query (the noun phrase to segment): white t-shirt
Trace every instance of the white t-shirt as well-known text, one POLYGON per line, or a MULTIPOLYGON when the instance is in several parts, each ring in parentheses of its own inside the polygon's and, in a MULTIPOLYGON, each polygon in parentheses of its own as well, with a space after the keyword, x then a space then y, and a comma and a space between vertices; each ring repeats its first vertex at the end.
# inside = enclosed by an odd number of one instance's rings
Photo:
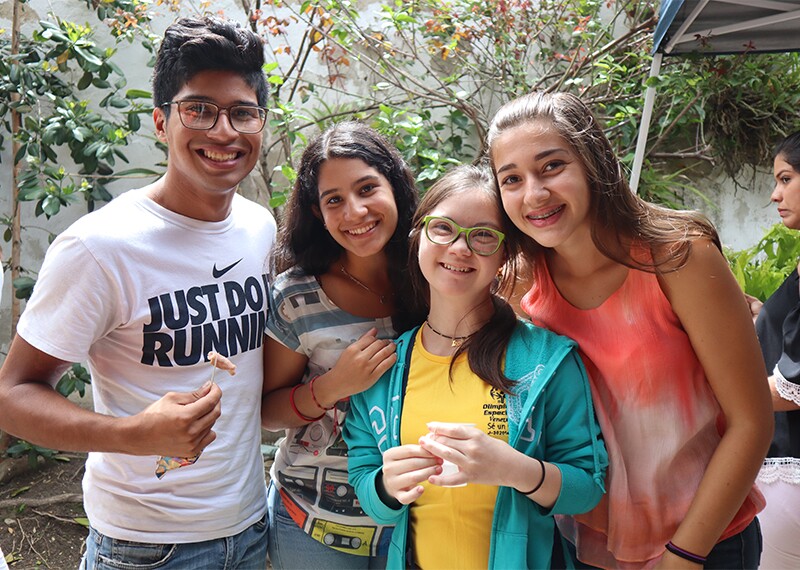
POLYGON ((274 219, 266 209, 238 195, 234 197, 231 214, 222 222, 206 222, 179 215, 156 204, 141 189, 127 192, 95 213, 84 216, 58 237, 48 251, 33 294, 20 321, 17 332, 31 345, 57 358, 72 362, 88 361, 96 412, 119 417, 136 414, 170 391, 187 392, 196 390, 210 378, 212 368, 204 357, 211 349, 228 356, 238 368, 235 377, 218 371, 214 378, 222 390, 222 413, 214 427, 218 438, 204 450, 196 464, 169 471, 159 480, 155 474, 157 456, 135 456, 111 453, 89 453, 83 485, 85 508, 92 526, 103 534, 123 540, 160 543, 194 542, 235 535, 264 516, 266 503, 263 461, 260 451, 260 398, 263 381, 262 343, 267 313, 267 267, 276 232, 274 219))

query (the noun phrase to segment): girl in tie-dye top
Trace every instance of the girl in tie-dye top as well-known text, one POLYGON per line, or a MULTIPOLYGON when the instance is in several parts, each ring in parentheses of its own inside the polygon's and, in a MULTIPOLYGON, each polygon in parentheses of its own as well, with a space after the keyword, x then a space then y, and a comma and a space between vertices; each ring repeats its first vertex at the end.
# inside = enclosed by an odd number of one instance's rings
POLYGON ((589 109, 575 95, 534 93, 508 103, 497 112, 489 131, 490 156, 505 210, 516 226, 532 239, 528 246, 533 278, 520 306, 534 322, 577 340, 589 374, 595 405, 610 457, 606 496, 594 511, 559 521, 560 530, 583 564, 609 568, 686 567, 757 568, 761 540, 755 515, 763 506, 763 498, 753 483, 773 433, 770 397, 759 349, 745 300, 724 259, 716 231, 706 219, 694 213, 673 211, 647 203, 631 193, 617 157, 589 109))

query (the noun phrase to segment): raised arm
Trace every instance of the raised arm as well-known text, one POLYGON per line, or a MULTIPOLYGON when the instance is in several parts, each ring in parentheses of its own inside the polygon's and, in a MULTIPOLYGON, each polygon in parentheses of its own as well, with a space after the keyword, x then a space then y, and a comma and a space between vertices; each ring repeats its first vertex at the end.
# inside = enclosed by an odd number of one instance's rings
POLYGON ((262 426, 271 431, 300 426, 310 423, 335 406, 337 402, 372 386, 382 374, 392 366, 396 360, 394 342, 376 338, 377 331, 374 327, 345 349, 332 369, 303 384, 301 382, 309 360, 304 354, 293 351, 272 338, 267 339, 264 352, 265 364, 264 389, 262 399, 262 426))
MULTIPOLYGON (((703 557, 711 550, 748 495, 771 441, 773 430, 772 408, 763 361, 751 319, 750 310, 721 252, 709 240, 696 240, 687 264, 678 270, 659 277, 664 291, 687 333, 725 417, 725 432, 709 464, 688 512, 672 538, 673 544, 703 557)), ((661 565, 676 566, 691 564, 667 552, 661 565)))
POLYGON ((220 387, 209 384, 192 393, 169 393, 140 413, 133 416, 116 418, 84 409, 59 394, 53 387, 70 363, 50 356, 17 336, 13 341, 0 373, 0 429, 35 444, 59 450, 116 452, 137 455, 193 456, 199 453, 217 437, 211 428, 220 414, 220 387))

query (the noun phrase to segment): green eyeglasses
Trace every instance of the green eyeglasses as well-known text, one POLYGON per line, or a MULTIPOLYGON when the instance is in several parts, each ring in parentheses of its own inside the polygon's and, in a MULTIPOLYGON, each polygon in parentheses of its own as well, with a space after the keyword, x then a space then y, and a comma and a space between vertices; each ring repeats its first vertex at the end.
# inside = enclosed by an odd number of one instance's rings
POLYGON ((229 121, 234 130, 244 134, 253 134, 261 132, 265 124, 267 111, 265 108, 253 105, 235 105, 225 108, 209 102, 187 100, 166 102, 160 106, 177 105, 179 117, 182 124, 187 128, 195 130, 211 130, 215 125, 221 111, 228 114, 229 121))
POLYGON ((432 243, 439 245, 448 245, 454 243, 462 233, 465 234, 466 243, 470 250, 480 256, 490 256, 497 252, 505 238, 505 234, 495 229, 481 226, 464 228, 449 218, 438 216, 425 216, 423 220, 426 238, 432 243))

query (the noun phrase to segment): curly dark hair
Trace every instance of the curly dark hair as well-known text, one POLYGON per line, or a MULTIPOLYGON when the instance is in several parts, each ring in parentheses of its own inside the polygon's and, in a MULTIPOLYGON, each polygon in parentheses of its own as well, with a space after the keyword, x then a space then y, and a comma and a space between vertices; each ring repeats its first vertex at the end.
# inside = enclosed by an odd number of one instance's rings
POLYGON ((397 226, 385 248, 391 281, 394 287, 396 310, 394 321, 397 331, 405 330, 420 320, 408 305, 411 295, 407 265, 408 253, 408 237, 411 227, 411 220, 418 201, 418 194, 413 174, 396 148, 375 130, 360 122, 350 121, 335 124, 313 139, 302 154, 296 180, 282 217, 282 227, 274 255, 274 264, 277 274, 295 267, 307 275, 322 275, 342 256, 343 248, 331 236, 314 212, 319 206, 318 178, 321 165, 327 160, 335 158, 359 159, 374 168, 388 180, 392 188, 398 214, 397 226))
MULTIPOLYGON (((184 85, 200 72, 211 70, 224 70, 238 73, 256 93, 258 104, 263 106, 267 103, 268 89, 263 69, 265 60, 263 40, 253 32, 241 27, 238 23, 211 17, 198 18, 181 18, 167 28, 158 51, 153 77, 153 99, 155 107, 159 107, 172 100, 184 85)), ((164 112, 169 113, 168 107, 164 112)))

